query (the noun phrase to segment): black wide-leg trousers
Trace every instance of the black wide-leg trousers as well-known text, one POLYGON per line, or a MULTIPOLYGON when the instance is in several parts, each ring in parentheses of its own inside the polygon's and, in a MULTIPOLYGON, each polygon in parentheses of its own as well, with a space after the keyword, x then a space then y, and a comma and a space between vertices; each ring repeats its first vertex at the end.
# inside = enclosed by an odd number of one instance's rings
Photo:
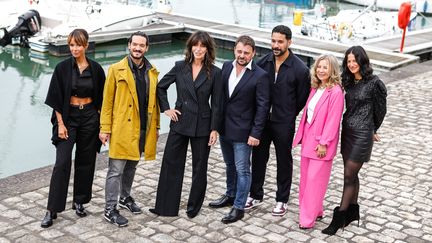
POLYGON ((99 115, 96 109, 92 105, 88 105, 81 109, 74 107, 70 107, 69 123, 65 125, 68 131, 68 139, 59 141, 56 146, 56 161, 53 170, 50 185, 47 208, 51 212, 61 212, 65 210, 66 202, 71 171, 72 157, 72 151, 75 143, 76 145, 74 171, 73 194, 73 201, 82 204, 87 203, 91 200, 92 192, 92 187, 94 175, 96 154, 97 149, 96 146, 98 137, 99 115))
POLYGON ((167 140, 161 167, 156 199, 155 212, 162 216, 177 216, 179 209, 183 180, 188 145, 190 140, 192 152, 192 183, 186 210, 188 214, 197 215, 202 206, 205 195, 207 183, 207 169, 210 147, 208 146, 209 136, 195 137, 185 136, 170 130, 167 140))

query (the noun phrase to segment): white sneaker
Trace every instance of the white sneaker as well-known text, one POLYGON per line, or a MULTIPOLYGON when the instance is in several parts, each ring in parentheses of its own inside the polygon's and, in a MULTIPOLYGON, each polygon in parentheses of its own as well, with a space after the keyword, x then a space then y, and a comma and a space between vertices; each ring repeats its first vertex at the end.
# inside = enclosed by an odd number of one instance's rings
POLYGON ((287 203, 279 202, 277 202, 272 212, 272 215, 275 216, 284 216, 286 214, 287 208, 287 203))
POLYGON ((249 197, 248 196, 247 201, 245 205, 245 208, 243 209, 247 210, 251 209, 260 205, 261 203, 262 205, 262 200, 258 200, 251 197, 249 197))

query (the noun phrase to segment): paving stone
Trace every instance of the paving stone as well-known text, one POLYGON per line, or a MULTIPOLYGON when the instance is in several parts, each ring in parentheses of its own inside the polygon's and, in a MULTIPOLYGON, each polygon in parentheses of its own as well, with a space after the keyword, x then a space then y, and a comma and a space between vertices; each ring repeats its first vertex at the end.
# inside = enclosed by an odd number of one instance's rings
POLYGON ((272 242, 276 242, 274 243, 281 242, 285 242, 286 240, 284 236, 283 235, 271 232, 263 236, 268 240, 266 241, 272 242))
POLYGON ((386 235, 390 236, 395 239, 402 240, 406 238, 407 236, 407 234, 405 234, 399 231, 390 229, 386 229, 381 232, 385 235, 386 235))
POLYGON ((194 236, 190 237, 187 241, 187 242, 194 243, 200 243, 205 242, 207 241, 203 238, 199 236, 194 236))
POLYGON ((162 234, 157 234, 151 237, 151 239, 155 241, 156 242, 173 242, 174 240, 174 238, 167 234, 164 234, 160 233, 162 234))
MULTIPOLYGON (((43 239, 51 240, 53 239, 64 235, 64 233, 56 229, 47 229, 43 231, 42 231, 39 233, 41 237, 45 238, 43 239)), ((80 236, 79 234, 78 236, 80 236)))
POLYGON ((30 232, 28 230, 24 229, 16 228, 12 228, 9 232, 4 235, 9 239, 14 240, 14 241, 21 237, 23 237, 29 234, 30 232))
POLYGON ((28 235, 25 235, 15 240, 14 242, 18 243, 22 243, 37 242, 43 242, 44 240, 44 239, 36 237, 36 236, 30 234, 26 234, 28 235))
POLYGON ((8 239, 1 237, 0 238, 0 243, 9 243, 12 242, 8 240, 8 239))
POLYGON ((104 236, 96 236, 98 237, 94 237, 86 240, 88 241, 86 242, 93 243, 99 243, 101 242, 108 243, 115 242, 111 240, 108 237, 104 236))
POLYGON ((210 232, 203 236, 209 241, 214 242, 221 242, 228 237, 225 236, 225 235, 216 231, 211 231, 213 232, 210 232))
POLYGON ((375 242, 375 240, 368 238, 364 236, 356 236, 352 238, 353 242, 360 242, 362 243, 375 242))
POLYGON ((265 229, 257 226, 255 225, 248 225, 244 227, 243 226, 243 230, 247 232, 259 235, 264 235, 269 231, 265 229))
POLYGON ((173 232, 170 235, 177 240, 182 240, 182 241, 188 238, 189 237, 191 237, 191 233, 188 232, 183 230, 177 230, 173 232))

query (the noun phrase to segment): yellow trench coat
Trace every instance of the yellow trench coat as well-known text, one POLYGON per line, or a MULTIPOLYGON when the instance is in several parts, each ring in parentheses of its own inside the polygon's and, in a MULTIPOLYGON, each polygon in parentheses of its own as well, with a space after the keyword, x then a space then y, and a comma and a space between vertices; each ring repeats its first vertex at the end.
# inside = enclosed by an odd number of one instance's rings
MULTIPOLYGON (((140 160, 139 148, 140 126, 140 118, 138 98, 133 74, 129 66, 127 56, 125 58, 109 67, 107 78, 105 82, 104 94, 101 112, 100 123, 100 133, 110 133, 109 150, 109 157, 115 159, 140 160)), ((145 160, 154 160, 156 156, 157 130, 160 126, 160 110, 156 94, 156 89, 159 71, 153 66, 148 72, 149 78, 149 88, 148 111, 147 127, 144 151, 144 156, 145 160)))

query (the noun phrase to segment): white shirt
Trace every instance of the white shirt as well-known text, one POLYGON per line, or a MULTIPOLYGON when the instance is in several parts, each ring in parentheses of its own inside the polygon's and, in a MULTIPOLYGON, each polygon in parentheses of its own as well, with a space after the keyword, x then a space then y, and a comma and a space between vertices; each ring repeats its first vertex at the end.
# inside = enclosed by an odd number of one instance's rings
POLYGON ((243 69, 239 75, 237 76, 236 64, 236 60, 234 60, 232 64, 233 66, 233 68, 229 78, 229 96, 231 96, 236 86, 243 76, 246 70, 247 69, 251 70, 252 65, 252 61, 248 63, 248 65, 244 68, 243 69))
POLYGON ((324 88, 318 88, 315 94, 314 95, 311 99, 308 105, 307 110, 307 121, 310 125, 312 120, 315 108, 319 100, 326 89, 324 88))

